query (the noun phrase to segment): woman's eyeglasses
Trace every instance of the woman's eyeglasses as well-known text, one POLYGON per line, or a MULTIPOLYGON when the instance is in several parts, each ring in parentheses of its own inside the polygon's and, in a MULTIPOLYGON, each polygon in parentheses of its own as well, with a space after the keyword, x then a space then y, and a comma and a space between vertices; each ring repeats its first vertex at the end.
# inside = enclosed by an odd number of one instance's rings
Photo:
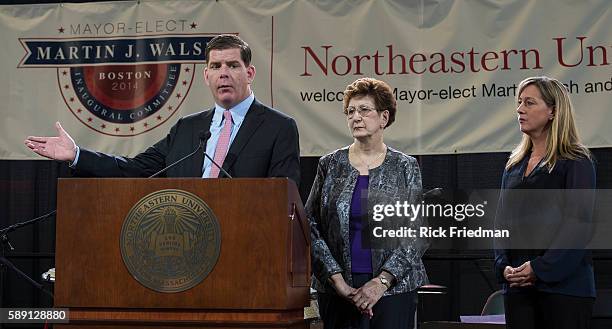
POLYGON ((355 115, 355 113, 358 113, 362 118, 370 115, 370 113, 374 112, 377 110, 367 107, 364 106, 360 107, 356 108, 356 107, 351 106, 346 109, 345 113, 349 119, 353 118, 355 115))

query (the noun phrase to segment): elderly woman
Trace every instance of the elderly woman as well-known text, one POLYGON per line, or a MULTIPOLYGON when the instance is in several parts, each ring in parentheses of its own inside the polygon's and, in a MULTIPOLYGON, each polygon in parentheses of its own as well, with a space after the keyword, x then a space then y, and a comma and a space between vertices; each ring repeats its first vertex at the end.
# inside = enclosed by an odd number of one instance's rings
POLYGON ((546 77, 534 77, 523 80, 519 85, 517 114, 522 140, 512 152, 504 170, 497 219, 498 223, 504 220, 513 223, 514 227, 530 227, 520 235, 538 234, 527 240, 533 245, 517 244, 496 249, 495 269, 498 280, 503 284, 507 327, 524 329, 535 328, 588 328, 595 295, 594 275, 590 252, 573 242, 583 240, 585 246, 588 239, 588 232, 580 229, 588 226, 593 210, 593 193, 595 186, 595 171, 589 150, 580 143, 575 125, 572 105, 566 88, 559 81, 546 77), (546 193, 540 193, 534 202, 534 194, 527 194, 534 189, 547 189, 546 193), (542 202, 543 198, 552 200, 556 194, 565 198, 550 202, 542 202), (548 239, 547 232, 554 232, 548 239))
POLYGON ((370 249, 362 238, 369 236, 373 205, 398 200, 419 203, 421 195, 421 180, 419 167, 415 159, 389 147, 383 141, 384 130, 395 121, 396 101, 389 86, 381 81, 369 78, 361 78, 349 85, 344 92, 343 106, 349 130, 354 140, 352 144, 322 157, 319 162, 315 181, 306 204, 306 211, 311 227, 312 249, 313 284, 319 294, 319 309, 325 328, 413 328, 417 298, 416 289, 428 281, 421 257, 425 249, 416 239, 404 238, 400 245, 383 249, 370 249))

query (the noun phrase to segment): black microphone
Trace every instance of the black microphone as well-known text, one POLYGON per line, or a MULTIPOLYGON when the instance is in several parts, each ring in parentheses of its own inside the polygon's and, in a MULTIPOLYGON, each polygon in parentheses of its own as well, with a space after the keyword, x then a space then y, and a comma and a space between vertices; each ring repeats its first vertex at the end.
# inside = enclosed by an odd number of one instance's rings
MULTIPOLYGON (((210 160, 212 164, 214 164, 225 176, 229 178, 233 178, 229 173, 218 164, 204 151, 204 156, 210 160)), ((211 137, 211 132, 209 131, 201 131, 199 136, 201 144, 201 142, 206 143, 209 138, 211 137)))
POLYGON ((199 138, 202 143, 206 143, 207 141, 211 136, 211 132, 210 131, 206 131, 202 130, 199 133, 199 138))
POLYGON ((203 148, 204 143, 210 136, 210 132, 199 131, 199 143, 196 149, 192 152, 180 159, 150 176, 147 178, 153 178, 161 174, 190 157, 191 157, 203 148), (208 138, 203 138, 207 136, 208 135, 208 138))

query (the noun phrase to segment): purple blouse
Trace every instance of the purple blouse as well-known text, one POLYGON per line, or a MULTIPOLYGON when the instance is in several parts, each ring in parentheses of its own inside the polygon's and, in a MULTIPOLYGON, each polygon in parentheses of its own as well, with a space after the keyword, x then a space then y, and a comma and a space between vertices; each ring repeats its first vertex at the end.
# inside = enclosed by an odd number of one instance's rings
POLYGON ((349 239, 351 246, 351 272, 356 273, 372 273, 372 261, 371 250, 368 248, 362 248, 362 242, 363 216, 367 216, 367 209, 362 209, 362 205, 367 205, 367 195, 369 179, 369 176, 365 175, 359 175, 352 195, 349 222, 349 239))

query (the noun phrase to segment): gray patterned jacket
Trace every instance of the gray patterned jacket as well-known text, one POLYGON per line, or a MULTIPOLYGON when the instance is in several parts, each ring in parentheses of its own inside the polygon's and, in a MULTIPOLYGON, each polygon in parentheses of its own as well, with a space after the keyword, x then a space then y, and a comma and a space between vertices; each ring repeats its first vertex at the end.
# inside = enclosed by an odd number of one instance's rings
MULTIPOLYGON (((347 146, 322 157, 319 161, 316 177, 305 207, 311 230, 311 245, 313 278, 313 287, 320 292, 335 292, 328 282, 328 278, 335 273, 341 273, 348 284, 352 286, 349 232, 349 220, 351 199, 359 173, 349 162, 347 146)), ((371 169, 369 173, 368 200, 368 225, 372 224, 372 209, 375 204, 393 204, 397 201, 407 201, 415 204, 421 202, 422 185, 420 171, 416 159, 391 148, 387 148, 386 158, 379 167, 371 169)), ((395 284, 385 292, 385 296, 412 291, 429 282, 421 258, 426 249, 426 242, 419 239, 401 238, 401 245, 392 249, 371 249, 373 274, 378 275, 383 269, 395 277, 395 284)), ((412 224, 416 226, 421 224, 420 218, 412 224)))

